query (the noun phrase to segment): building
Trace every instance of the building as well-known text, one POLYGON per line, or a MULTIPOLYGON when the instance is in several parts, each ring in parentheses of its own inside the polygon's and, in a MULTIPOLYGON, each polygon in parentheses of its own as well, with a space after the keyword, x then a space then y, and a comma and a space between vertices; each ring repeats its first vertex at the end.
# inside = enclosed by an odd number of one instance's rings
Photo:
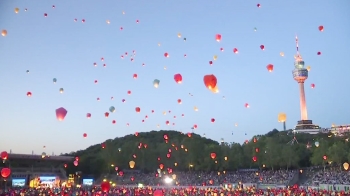
POLYGON ((305 68, 305 64, 299 52, 298 43, 298 39, 296 36, 296 42, 297 54, 295 55, 294 70, 292 71, 294 80, 297 81, 297 82, 299 86, 299 90, 300 94, 299 93, 300 104, 301 120, 299 120, 296 126, 294 131, 296 132, 305 133, 316 134, 320 132, 320 128, 318 125, 314 125, 312 121, 308 119, 306 101, 306 97, 304 87, 304 83, 308 78, 308 70, 309 69, 305 68))

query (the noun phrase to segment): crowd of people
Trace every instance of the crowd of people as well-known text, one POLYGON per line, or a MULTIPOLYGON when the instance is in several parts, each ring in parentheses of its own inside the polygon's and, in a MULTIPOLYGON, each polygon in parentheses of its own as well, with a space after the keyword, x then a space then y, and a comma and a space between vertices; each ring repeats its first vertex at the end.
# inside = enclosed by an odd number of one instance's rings
POLYGON ((341 191, 332 191, 309 189, 305 189, 297 187, 279 188, 262 190, 254 187, 247 187, 243 188, 235 187, 226 188, 218 187, 213 188, 203 187, 195 187, 173 188, 156 188, 158 187, 134 188, 122 187, 112 188, 108 190, 102 190, 96 187, 92 189, 74 188, 76 189, 12 189, 5 191, 0 191, 0 196, 70 196, 138 196, 144 196, 148 195, 159 196, 225 196, 257 196, 261 195, 276 196, 316 196, 327 195, 342 196, 349 195, 349 192, 341 191))
POLYGON ((287 185, 294 176, 297 171, 293 170, 265 170, 261 171, 246 171, 224 172, 176 172, 176 174, 157 175, 153 173, 152 174, 138 173, 124 173, 124 177, 118 176, 109 177, 117 184, 136 184, 141 183, 145 185, 156 186, 154 185, 164 184, 164 177, 166 176, 173 179, 173 184, 180 185, 190 185, 194 186, 213 185, 221 185, 227 183, 236 183, 240 182, 245 183, 253 183, 270 184, 287 185))
POLYGON ((312 186, 317 186, 320 184, 341 184, 346 185, 350 184, 350 173, 347 171, 345 171, 338 167, 334 167, 332 168, 328 168, 324 169, 322 168, 318 168, 310 170, 309 171, 311 174, 310 178, 303 184, 307 185, 312 186))

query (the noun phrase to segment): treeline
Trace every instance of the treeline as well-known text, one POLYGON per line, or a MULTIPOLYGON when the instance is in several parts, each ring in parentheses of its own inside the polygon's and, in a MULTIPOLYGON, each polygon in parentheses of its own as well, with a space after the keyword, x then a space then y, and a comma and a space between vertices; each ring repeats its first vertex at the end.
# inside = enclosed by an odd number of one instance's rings
POLYGON ((284 169, 307 167, 314 165, 318 165, 333 164, 340 165, 349 160, 350 160, 350 146, 347 137, 338 137, 328 134, 320 134, 316 135, 304 134, 295 134, 296 139, 292 146, 290 141, 295 137, 290 131, 284 131, 280 132, 276 129, 264 135, 257 135, 242 144, 234 143, 217 142, 194 133, 183 133, 175 131, 154 131, 135 134, 126 136, 112 140, 108 140, 101 144, 94 145, 84 150, 66 155, 79 157, 79 165, 75 167, 73 163, 69 163, 67 169, 67 173, 74 173, 78 171, 96 176, 99 176, 104 173, 108 173, 130 169, 130 161, 135 162, 133 170, 141 170, 145 172, 155 172, 160 166, 164 169, 170 168, 174 171, 199 170, 206 171, 228 171, 243 168, 260 168, 273 169, 286 168, 284 169))

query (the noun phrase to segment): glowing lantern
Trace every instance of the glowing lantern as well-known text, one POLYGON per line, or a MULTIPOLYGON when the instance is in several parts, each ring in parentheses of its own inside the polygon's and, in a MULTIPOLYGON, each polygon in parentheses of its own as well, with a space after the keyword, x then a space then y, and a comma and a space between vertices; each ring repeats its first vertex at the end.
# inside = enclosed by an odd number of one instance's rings
POLYGON ((259 153, 257 152, 259 152, 259 148, 255 148, 255 152, 259 153))
POLYGON ((217 60, 218 57, 216 56, 218 55, 214 55, 213 58, 213 60, 217 60))
POLYGON ((211 74, 212 75, 205 75, 203 78, 204 83, 206 87, 210 90, 210 89, 214 89, 216 87, 217 83, 217 79, 215 75, 211 74))
POLYGON ((197 129, 199 127, 195 124, 194 123, 193 129, 197 129))
POLYGON ((238 49, 236 48, 234 48, 233 51, 236 55, 238 53, 238 49))
POLYGON ((321 52, 317 52, 317 55, 321 55, 321 52))
POLYGON ((173 174, 172 177, 173 180, 177 179, 176 178, 176 174, 173 174))
POLYGON ((169 56, 169 55, 166 51, 166 53, 164 53, 164 55, 167 59, 169 56))
POLYGON ((178 38, 181 38, 181 33, 179 33, 177 34, 178 38))
POLYGON ((175 74, 174 77, 175 82, 179 84, 182 83, 182 75, 178 73, 179 74, 175 74))
POLYGON ((46 13, 44 13, 44 17, 47 17, 49 15, 46 13))
POLYGON ((129 164, 129 166, 132 170, 135 166, 135 162, 134 161, 130 161, 129 164))
POLYGON ((227 161, 228 159, 227 155, 226 157, 225 155, 224 160, 227 161))
POLYGON ((282 123, 286 121, 286 114, 284 113, 279 113, 278 116, 278 122, 282 122, 282 123))
POLYGON ((245 103, 245 107, 248 108, 250 107, 248 103, 245 103))
POLYGON ((31 92, 27 92, 27 96, 30 97, 32 96, 32 93, 31 92))
POLYGON ((135 110, 137 113, 140 113, 140 107, 136 107, 135 110))
POLYGON ((59 121, 63 121, 66 116, 67 112, 68 112, 65 108, 61 107, 57 109, 56 110, 56 117, 59 121))
POLYGON ((344 169, 347 170, 349 169, 349 163, 345 162, 343 165, 344 169))
POLYGON ((280 56, 284 57, 285 53, 284 55, 284 52, 280 52, 280 56))
POLYGON ((255 156, 253 156, 252 159, 255 163, 257 161, 257 157, 255 156))
POLYGON ((214 117, 213 119, 212 117, 211 122, 214 123, 215 121, 214 117))
POLYGON ((106 113, 104 114, 107 119, 109 117, 109 113, 108 112, 104 112, 106 113))
POLYGON ((153 81, 153 86, 156 88, 160 87, 159 86, 160 80, 156 79, 153 81))
POLYGON ((311 88, 315 88, 315 84, 311 84, 311 88))
POLYGON ((137 137, 139 135, 138 131, 137 133, 136 131, 134 135, 137 137))
POLYGON ((260 8, 262 6, 259 4, 257 4, 257 7, 260 8))
POLYGON ((309 72, 311 70, 311 66, 307 66, 306 68, 309 72))
POLYGON ((212 152, 210 155, 211 158, 214 159, 216 158, 216 153, 212 152))
POLYGON ((83 137, 86 138, 87 136, 86 132, 85 134, 84 132, 83 137))
POLYGON ((4 178, 6 178, 10 176, 11 172, 12 171, 8 168, 2 168, 1 171, 1 176, 4 178))
POLYGON ((106 144, 104 143, 101 144, 102 149, 106 148, 106 144))
POLYGON ((167 153, 167 158, 170 158, 171 156, 171 154, 169 153, 167 153))
POLYGON ((168 136, 168 135, 165 134, 163 137, 166 141, 167 140, 169 139, 168 136))
POLYGON ((275 67, 271 64, 268 64, 266 67, 269 72, 272 72, 274 68, 275 67))
POLYGON ((119 175, 122 176, 124 175, 124 172, 123 171, 119 171, 119 175))
POLYGON ((316 147, 320 147, 318 146, 320 145, 318 141, 316 141, 315 144, 316 147))
POLYGON ((327 156, 325 154, 323 157, 324 160, 327 160, 327 156))
POLYGON ((214 63, 211 61, 209 61, 209 64, 212 65, 214 63))
POLYGON ((89 119, 91 118, 91 113, 87 113, 86 117, 89 119))
POLYGON ((130 90, 126 92, 128 93, 126 94, 131 95, 131 91, 130 90))
POLYGON ((220 42, 222 38, 223 37, 219 34, 216 34, 215 38, 217 42, 220 42))
POLYGON ((322 25, 318 27, 319 31, 321 31, 321 33, 324 29, 324 27, 322 25))
POLYGON ((7 160, 8 158, 8 153, 6 151, 2 151, 4 152, 1 152, 0 156, 2 160, 7 160))
POLYGON ((220 48, 220 51, 223 52, 224 52, 224 48, 220 48))
POLYGON ((180 99, 177 100, 178 104, 182 104, 182 100, 180 99))
POLYGON ((19 12, 19 8, 15 8, 14 11, 17 15, 19 12))
POLYGON ((78 166, 78 161, 74 160, 76 161, 73 162, 74 166, 78 166))
POLYGON ((54 84, 58 81, 57 80, 56 78, 53 78, 53 82, 54 84))
POLYGON ((60 88, 59 91, 61 94, 65 91, 64 90, 63 88, 60 88))
POLYGON ((117 167, 115 167, 115 171, 118 171, 119 168, 117 167))
POLYGON ((216 86, 213 88, 209 90, 213 93, 218 93, 219 91, 218 86, 216 86))
POLYGON ((107 181, 103 181, 100 186, 101 186, 102 191, 106 193, 107 192, 109 192, 110 188, 110 183, 107 181))
POLYGON ((164 166, 163 164, 160 164, 159 167, 161 170, 165 167, 164 166))
POLYGON ((137 74, 133 74, 133 78, 136 79, 137 79, 138 75, 137 74))
POLYGON ((260 45, 261 50, 264 50, 265 46, 264 48, 264 45, 260 45))
POLYGON ((112 105, 109 109, 109 111, 113 113, 114 111, 115 113, 115 107, 113 106, 112 105))

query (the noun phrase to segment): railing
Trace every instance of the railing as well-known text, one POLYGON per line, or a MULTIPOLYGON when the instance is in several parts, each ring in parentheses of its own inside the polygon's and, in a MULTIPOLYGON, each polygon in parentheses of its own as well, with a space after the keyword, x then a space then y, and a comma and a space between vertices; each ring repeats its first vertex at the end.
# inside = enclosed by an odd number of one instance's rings
POLYGON ((53 173, 57 173, 61 172, 59 168, 21 168, 11 167, 11 169, 13 173, 20 172, 34 172, 39 173, 37 172, 42 172, 47 173, 45 172, 53 173))

